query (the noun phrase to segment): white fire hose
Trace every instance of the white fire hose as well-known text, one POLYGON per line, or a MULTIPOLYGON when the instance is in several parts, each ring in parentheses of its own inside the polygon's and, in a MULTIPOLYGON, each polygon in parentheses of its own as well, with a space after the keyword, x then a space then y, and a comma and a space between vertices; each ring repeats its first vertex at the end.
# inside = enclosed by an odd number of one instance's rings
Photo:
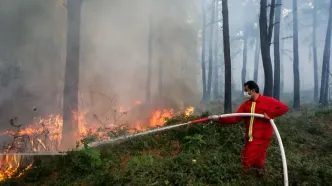
MULTIPOLYGON (((284 186, 288 186, 288 174, 286 157, 283 144, 281 138, 281 137, 273 119, 270 119, 269 121, 273 128, 279 144, 282 161, 284 178, 284 186)), ((239 117, 244 116, 244 117, 248 116, 248 117, 252 116, 260 118, 264 118, 264 115, 260 114, 246 113, 230 113, 232 114, 215 115, 207 117, 210 119, 215 119, 229 117, 235 116, 239 117)))
MULTIPOLYGON (((239 117, 248 117, 252 116, 260 118, 264 118, 264 115, 260 114, 246 113, 232 113, 230 114, 217 115, 209 116, 209 117, 184 123, 173 125, 163 127, 142 132, 134 134, 127 135, 112 139, 108 140, 100 141, 93 142, 88 144, 89 147, 97 147, 101 145, 110 144, 112 144, 118 142, 125 141, 129 139, 137 137, 164 131, 172 129, 191 124, 204 122, 210 120, 215 120, 219 118, 232 117, 232 116, 239 117)), ((273 119, 271 119, 270 122, 273 128, 278 141, 281 153, 282 163, 283 167, 284 181, 284 186, 288 186, 288 175, 286 159, 285 153, 282 141, 278 130, 275 124, 273 119)), ((57 152, 34 152, 32 153, 0 153, 0 155, 21 155, 29 156, 52 155, 50 156, 57 155, 67 155, 67 153, 57 152)), ((81 147, 77 149, 74 150, 79 150, 85 147, 81 147)))
MULTIPOLYGON (((206 118, 201 119, 184 123, 173 125, 168 126, 150 130, 138 133, 125 136, 123 136, 113 139, 102 141, 93 142, 88 144, 89 147, 97 147, 101 145, 109 144, 113 144, 113 143, 126 140, 137 137, 164 131, 176 128, 187 125, 206 121, 211 120, 217 120, 218 118, 233 117, 231 116, 240 117, 248 117, 252 116, 260 118, 264 118, 264 115, 260 114, 246 113, 232 113, 230 114, 216 115, 210 116, 206 118)), ((284 186, 288 186, 288 173, 287 166, 286 157, 282 141, 278 130, 275 124, 273 119, 271 119, 270 122, 274 130, 275 134, 277 138, 280 149, 282 161, 284 178, 284 186)))

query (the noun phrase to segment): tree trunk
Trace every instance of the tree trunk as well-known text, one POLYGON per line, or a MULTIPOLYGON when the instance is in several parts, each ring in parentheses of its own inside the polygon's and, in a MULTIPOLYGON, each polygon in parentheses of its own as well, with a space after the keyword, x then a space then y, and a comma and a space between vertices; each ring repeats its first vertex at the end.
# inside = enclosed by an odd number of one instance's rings
POLYGON ((67 54, 66 56, 65 79, 64 86, 63 109, 63 136, 61 145, 61 149, 67 150, 69 148, 75 148, 75 140, 74 135, 77 130, 78 126, 78 122, 73 116, 73 112, 78 112, 78 100, 79 78, 79 67, 80 45, 80 34, 81 16, 81 12, 82 0, 72 0, 67 2, 67 46, 66 50, 67 54))
POLYGON ((241 76, 242 85, 244 84, 246 80, 246 76, 247 62, 247 47, 248 43, 247 45, 248 37, 248 31, 247 26, 246 26, 243 33, 243 62, 241 76))
MULTIPOLYGON (((280 29, 280 34, 282 39, 280 41, 281 42, 280 45, 280 92, 281 96, 279 97, 282 97, 284 90, 284 57, 283 53, 284 49, 284 43, 285 43, 283 38, 282 38, 283 36, 283 29, 280 29)), ((282 21, 281 19, 280 26, 282 25, 282 21)))
POLYGON ((329 70, 330 66, 330 56, 331 40, 331 36, 332 16, 332 2, 330 2, 329 17, 326 35, 324 50, 323 58, 322 71, 321 85, 320 96, 320 102, 323 106, 327 106, 328 104, 328 94, 329 78, 330 74, 329 70))
POLYGON ((258 82, 258 78, 259 66, 260 54, 259 56, 260 52, 260 41, 259 30, 257 30, 256 44, 255 49, 254 65, 254 78, 253 78, 255 82, 258 82))
POLYGON ((314 99, 317 103, 318 99, 318 87, 319 89, 318 80, 318 69, 317 52, 316 35, 317 17, 317 1, 315 0, 313 2, 313 26, 312 41, 313 59, 314 68, 313 66, 314 73, 314 99))
POLYGON ((299 62, 298 43, 298 17, 297 0, 293 0, 293 61, 293 66, 294 84, 294 93, 293 108, 297 110, 301 109, 300 108, 300 81, 299 66, 299 62))
POLYGON ((152 28, 152 17, 150 14, 149 21, 149 30, 148 47, 148 55, 147 76, 146 93, 146 104, 150 105, 151 93, 151 79, 152 61, 152 43, 153 39, 152 28))
POLYGON ((224 92, 225 90, 224 103, 224 112, 227 113, 231 113, 232 111, 232 93, 231 70, 232 72, 231 63, 230 44, 229 30, 229 26, 228 7, 228 0, 222 0, 222 7, 223 27, 223 35, 224 53, 225 73, 225 85, 224 92))
POLYGON ((215 33, 214 58, 213 76, 213 99, 217 99, 219 96, 219 83, 218 74, 220 63, 220 61, 218 57, 219 49, 219 28, 219 23, 217 22, 219 18, 218 1, 216 3, 216 13, 215 20, 216 22, 214 27, 215 29, 215 33))
POLYGON ((271 0, 270 12, 269 21, 269 25, 268 27, 267 20, 267 0, 261 0, 260 9, 259 25, 260 29, 261 48, 262 62, 263 60, 264 77, 264 90, 263 95, 268 96, 272 96, 273 94, 273 72, 271 59, 270 52, 270 47, 273 30, 275 0, 271 0))
POLYGON ((280 44, 280 27, 281 11, 282 7, 281 9, 282 0, 277 0, 276 10, 275 15, 276 13, 275 20, 274 39, 274 80, 273 97, 278 100, 280 100, 280 44))
POLYGON ((224 83, 225 77, 224 79, 222 73, 223 75, 224 59, 224 48, 222 42, 223 44, 223 35, 220 35, 220 50, 219 55, 218 55, 220 60, 218 72, 218 76, 219 80, 220 80, 218 85, 219 89, 219 96, 221 96, 224 92, 223 93, 224 89, 224 83))
POLYGON ((202 52, 201 57, 202 75, 202 86, 203 92, 202 90, 203 95, 202 102, 205 102, 207 93, 206 92, 206 72, 205 61, 206 39, 206 26, 205 28, 206 22, 206 12, 204 7, 204 3, 202 3, 202 14, 203 18, 202 33, 202 52))
MULTIPOLYGON (((212 76, 213 58, 213 46, 214 26, 212 25, 210 25, 209 43, 209 57, 208 74, 207 91, 206 101, 210 101, 211 99, 211 94, 212 76)), ((213 6, 211 18, 211 23, 214 22, 215 19, 215 3, 213 3, 214 6, 213 6)), ((215 0, 213 1, 216 2, 215 0)))

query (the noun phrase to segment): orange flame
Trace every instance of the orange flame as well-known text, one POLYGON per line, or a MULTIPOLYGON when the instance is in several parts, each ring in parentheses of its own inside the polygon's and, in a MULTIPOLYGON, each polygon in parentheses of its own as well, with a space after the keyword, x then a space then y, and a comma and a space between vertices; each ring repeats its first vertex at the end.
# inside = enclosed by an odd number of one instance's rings
POLYGON ((0 166, 0 181, 2 181, 8 178, 11 178, 16 172, 20 165, 20 156, 9 156, 5 155, 7 156, 3 156, 0 166))
MULTIPOLYGON (((61 143, 62 136, 63 120, 61 115, 50 115, 44 118, 36 118, 32 124, 22 129, 5 131, 3 134, 14 136, 13 144, 6 148, 5 152, 53 151, 58 151, 61 143), (22 140, 24 138, 23 143, 28 144, 26 148, 22 148, 22 140)), ((79 140, 91 135, 97 136, 97 140, 105 140, 111 138, 109 134, 114 128, 107 127, 100 123, 93 123, 87 121, 87 116, 88 112, 73 112, 72 115, 73 120, 76 120, 78 124, 75 139, 79 140)), ((32 167, 32 162, 20 172, 16 173, 20 165, 21 157, 17 155, 5 155, 0 161, 0 182, 6 179, 11 178, 17 175, 16 178, 22 176, 26 171, 32 167)), ((133 122, 134 129, 129 130, 128 132, 133 133, 139 131, 144 131, 150 128, 163 126, 166 123, 167 119, 173 117, 175 113, 173 109, 165 109, 152 112, 147 123, 140 121, 133 122)), ((194 111, 194 107, 188 107, 183 112, 185 116, 190 116, 194 111)), ((127 112, 128 109, 121 107, 117 110, 121 113, 127 112)), ((135 104, 141 104, 141 101, 136 101, 135 104)))
POLYGON ((193 114, 194 112, 194 107, 190 107, 186 108, 184 112, 185 116, 189 116, 193 114))
MULTIPOLYGON (((13 142, 12 143, 13 145, 8 146, 5 150, 6 153, 15 153, 27 151, 29 152, 38 151, 57 151, 60 145, 61 140, 62 136, 62 129, 63 123, 61 115, 50 115, 45 118, 35 118, 34 123, 22 129, 5 131, 3 134, 14 136, 13 142), (23 145, 26 148, 22 148, 23 145)), ((20 166, 21 156, 17 155, 4 155, 2 159, 0 159, 0 181, 10 178, 16 175, 17 170, 20 166)), ((32 167, 32 161, 27 167, 17 174, 16 178, 22 176, 26 171, 32 167)))
POLYGON ((174 114, 174 111, 171 109, 166 109, 162 110, 158 110, 153 113, 149 121, 149 127, 153 127, 162 126, 165 122, 166 124, 167 119, 171 118, 174 114))

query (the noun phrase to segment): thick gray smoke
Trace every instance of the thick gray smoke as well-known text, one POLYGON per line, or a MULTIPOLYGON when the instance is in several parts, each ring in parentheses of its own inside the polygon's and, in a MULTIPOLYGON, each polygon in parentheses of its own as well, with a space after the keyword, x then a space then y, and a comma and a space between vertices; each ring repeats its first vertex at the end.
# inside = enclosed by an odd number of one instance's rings
MULTIPOLYGON (((199 68, 198 34, 200 22, 196 8, 192 0, 178 1, 157 1, 145 0, 141 1, 119 0, 101 0, 99 1, 83 1, 82 10, 80 64, 79 108, 83 111, 87 111, 101 115, 111 108, 119 108, 128 109, 138 103, 144 103, 146 94, 149 30, 151 25, 152 35, 152 60, 151 99, 153 107, 181 107, 198 103, 200 99, 200 79, 197 75, 199 68), (159 88, 159 65, 162 65, 162 89, 159 88), (152 25, 148 24, 151 17, 152 25)), ((1 81, 6 81, 1 88, 0 104, 4 126, 8 126, 8 120, 12 117, 18 117, 19 122, 25 124, 34 117, 54 113, 61 113, 63 92, 66 50, 66 29, 67 25, 66 8, 66 1, 43 1, 39 0, 21 1, 1 0, 0 18, 1 48, 1 81)))
MULTIPOLYGON (((200 64, 202 19, 201 10, 201 0, 142 0, 138 1, 124 0, 104 0, 94 1, 84 0, 82 10, 80 64, 80 84, 79 89, 80 101, 79 106, 81 110, 101 114, 114 107, 128 109, 137 103, 144 103, 146 98, 149 30, 151 26, 152 33, 152 53, 151 98, 153 106, 178 107, 197 104, 201 98, 201 68, 200 64), (162 86, 159 86, 159 66, 162 66, 162 86), (149 22, 150 17, 153 22, 150 26, 149 22)), ((38 0, 0 0, 0 44, 1 52, 0 59, 1 83, 0 110, 3 126, 7 126, 9 118, 17 116, 22 123, 30 121, 32 117, 54 113, 61 113, 63 92, 66 51, 66 31, 67 21, 65 0, 48 1, 38 0)), ((233 85, 236 89, 241 89, 242 51, 242 45, 241 32, 245 24, 253 24, 258 21, 259 7, 259 2, 254 0, 240 1, 229 1, 229 16, 231 44, 233 85)), ((311 75, 312 67, 310 45, 310 39, 311 27, 305 25, 305 20, 310 20, 304 10, 310 8, 310 3, 302 2, 299 6, 300 68, 301 72, 301 90, 313 89, 313 79, 311 75)), ((283 56, 285 91, 291 93, 293 88, 292 61, 292 19, 290 15, 283 20, 288 23, 282 28, 282 37, 287 37, 283 56)), ((327 12, 322 11, 319 16, 318 39, 318 60, 321 67, 323 44, 326 26, 327 12)), ((247 80, 253 79, 254 45, 248 48, 247 80)), ((262 88, 264 75, 261 62, 258 81, 262 88)), ((288 0, 283 4, 284 12, 291 11, 291 4, 288 0)), ((213 1, 205 1, 206 6, 213 1)), ((210 19, 210 12, 206 18, 210 19)))

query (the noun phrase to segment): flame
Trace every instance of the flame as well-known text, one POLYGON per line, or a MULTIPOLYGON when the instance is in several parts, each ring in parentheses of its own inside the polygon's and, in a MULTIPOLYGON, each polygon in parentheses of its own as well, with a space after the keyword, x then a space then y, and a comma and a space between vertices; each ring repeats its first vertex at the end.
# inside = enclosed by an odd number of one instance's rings
MULTIPOLYGON (((13 136, 13 140, 11 145, 6 146, 5 153, 33 152, 40 151, 57 151, 60 145, 61 140, 62 136, 62 129, 63 123, 61 115, 50 115, 44 118, 35 118, 33 123, 25 128, 19 128, 16 130, 9 130, 4 132, 3 134, 13 136)), ((0 160, 0 181, 10 178, 14 176, 17 178, 23 175, 26 171, 32 167, 32 162, 20 172, 15 176, 17 171, 20 166, 21 156, 17 155, 4 155, 0 160)))
POLYGON ((16 172, 20 165, 20 161, 21 157, 19 156, 6 156, 8 155, 2 157, 4 158, 1 159, 0 170, 0 181, 2 181, 8 178, 11 178, 16 172))
POLYGON ((186 108, 184 112, 185 116, 189 116, 193 114, 194 112, 194 107, 191 106, 191 107, 186 108))
MULTIPOLYGON (((58 151, 61 143, 62 136, 63 120, 61 115, 56 115, 52 114, 44 118, 40 117, 34 119, 33 123, 24 128, 17 128, 17 130, 9 130, 4 132, 3 134, 13 136, 13 140, 11 144, 6 147, 5 151, 6 153, 13 152, 21 152, 52 151, 58 151)), ((94 114, 95 120, 87 120, 88 112, 72 112, 72 119, 78 123, 76 134, 74 137, 77 141, 91 135, 96 136, 97 140, 107 140, 111 138, 110 132, 115 131, 116 124, 107 119, 107 123, 102 123, 94 114), (109 127, 114 125, 115 127, 109 127)), ((147 122, 138 120, 131 123, 132 128, 127 132, 132 133, 148 130, 150 128, 163 126, 167 121, 167 119, 173 117, 176 112, 172 109, 158 109, 151 113, 147 121, 147 122)), ((20 172, 17 172, 20 167, 21 156, 15 155, 4 155, 0 160, 0 182, 6 179, 14 177, 17 178, 22 176, 26 171, 32 167, 33 161, 20 172)), ((193 114, 194 110, 194 107, 188 107, 183 112, 185 116, 189 116, 193 114)), ((119 114, 126 114, 128 110, 123 107, 119 107, 119 109, 114 109, 114 113, 119 114)), ((139 101, 135 101, 135 106, 142 103, 139 101)))
POLYGON ((86 128, 87 124, 86 119, 85 120, 87 113, 88 112, 72 112, 72 116, 73 120, 77 121, 78 125, 78 135, 80 136, 84 136, 88 133, 88 129, 86 128))
POLYGON ((26 171, 32 167, 33 163, 30 164, 18 174, 17 178, 21 177, 26 171))
POLYGON ((171 109, 165 109, 163 110, 158 110, 154 112, 150 118, 149 123, 149 127, 155 127, 163 125, 165 122, 166 124, 167 119, 171 118, 174 114, 174 111, 171 109))

